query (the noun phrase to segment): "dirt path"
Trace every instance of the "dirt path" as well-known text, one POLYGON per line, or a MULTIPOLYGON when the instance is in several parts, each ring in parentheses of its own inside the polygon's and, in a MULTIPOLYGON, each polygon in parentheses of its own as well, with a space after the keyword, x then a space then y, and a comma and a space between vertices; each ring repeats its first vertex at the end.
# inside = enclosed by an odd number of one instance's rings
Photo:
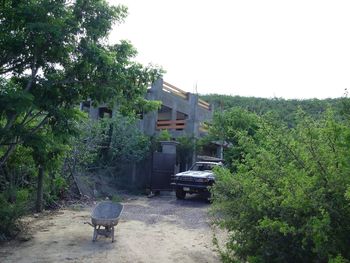
POLYGON ((164 195, 149 199, 142 197, 134 197, 124 202, 124 211, 118 226, 116 227, 115 242, 111 244, 111 239, 100 237, 94 244, 91 240, 92 234, 92 227, 83 224, 84 220, 89 222, 91 207, 82 208, 78 210, 66 209, 42 218, 28 218, 33 232, 33 238, 26 242, 11 242, 0 247, 0 262, 115 262, 200 262, 219 262, 218 255, 212 250, 212 230, 209 225, 207 212, 209 204, 196 198, 179 202, 173 195, 164 195))

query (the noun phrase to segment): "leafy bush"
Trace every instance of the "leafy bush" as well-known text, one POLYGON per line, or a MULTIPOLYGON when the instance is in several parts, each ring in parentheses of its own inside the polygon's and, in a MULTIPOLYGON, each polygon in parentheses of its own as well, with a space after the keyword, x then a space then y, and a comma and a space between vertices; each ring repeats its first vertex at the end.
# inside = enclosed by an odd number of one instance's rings
POLYGON ((159 133, 158 138, 159 141, 170 141, 171 139, 171 135, 168 130, 164 129, 165 130, 161 130, 159 133))
POLYGON ((257 128, 257 115, 246 110, 239 108, 232 108, 221 112, 216 112, 214 116, 212 124, 209 131, 209 136, 211 140, 220 142, 232 145, 225 150, 225 156, 224 154, 225 163, 231 171, 235 172, 237 168, 237 164, 242 160, 244 154, 244 150, 241 145, 238 145, 239 135, 242 131, 246 132, 250 136, 254 135, 257 128))
POLYGON ((177 161, 180 165, 180 171, 183 171, 187 169, 192 163, 193 154, 195 150, 196 146, 196 139, 192 137, 184 136, 183 137, 179 137, 177 138, 177 142, 179 143, 176 148, 177 154, 176 153, 177 161))
POLYGON ((18 226, 17 222, 18 218, 22 216, 26 212, 26 208, 29 195, 28 190, 22 190, 16 191, 16 200, 13 202, 9 202, 9 196, 6 192, 0 194, 0 240, 4 240, 8 237, 12 236, 18 232, 18 226))
POLYGON ((133 117, 129 117, 123 116, 119 114, 115 114, 115 115, 111 121, 111 125, 112 131, 110 139, 109 152, 109 156, 111 159, 111 161, 118 162, 116 161, 125 162, 138 162, 144 159, 147 155, 149 150, 150 144, 149 137, 145 136, 138 128, 137 123, 137 119, 133 117))
POLYGON ((350 182, 350 124, 337 121, 329 110, 322 120, 314 121, 300 111, 296 128, 290 129, 282 126, 275 120, 267 118, 259 120, 255 134, 249 135, 247 131, 242 131, 237 134, 237 142, 244 152, 242 160, 237 166, 237 172, 233 175, 229 170, 221 169, 217 170, 217 184, 213 187, 214 195, 213 211, 221 216, 217 218, 217 223, 228 230, 230 234, 226 252, 222 254, 226 262, 347 262, 350 258, 350 203, 348 198, 350 182))

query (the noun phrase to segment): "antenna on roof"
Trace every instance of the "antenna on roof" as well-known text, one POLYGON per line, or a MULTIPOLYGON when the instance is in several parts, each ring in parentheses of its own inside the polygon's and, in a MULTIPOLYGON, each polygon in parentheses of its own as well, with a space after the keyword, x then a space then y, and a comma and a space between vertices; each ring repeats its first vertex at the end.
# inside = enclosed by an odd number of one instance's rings
POLYGON ((197 87, 198 81, 196 81, 194 89, 194 93, 197 94, 198 94, 198 90, 197 87))

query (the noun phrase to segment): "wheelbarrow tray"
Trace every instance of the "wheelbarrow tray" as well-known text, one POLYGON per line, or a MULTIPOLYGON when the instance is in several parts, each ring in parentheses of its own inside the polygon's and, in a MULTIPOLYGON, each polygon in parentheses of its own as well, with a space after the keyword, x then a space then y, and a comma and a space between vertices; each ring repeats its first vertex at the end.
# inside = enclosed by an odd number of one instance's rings
POLYGON ((114 242, 114 227, 118 224, 121 214, 123 210, 123 204, 117 203, 110 201, 103 201, 96 205, 92 212, 91 217, 91 224, 90 225, 94 227, 93 241, 96 241, 98 235, 103 235, 107 237, 112 237, 112 242, 114 242), (102 226, 105 229, 101 229, 102 226))
POLYGON ((120 216, 123 210, 123 205, 119 203, 115 203, 110 201, 103 201, 96 205, 96 206, 93 210, 91 216, 91 220, 93 225, 98 225, 107 227, 111 227, 117 225, 119 221, 120 216))

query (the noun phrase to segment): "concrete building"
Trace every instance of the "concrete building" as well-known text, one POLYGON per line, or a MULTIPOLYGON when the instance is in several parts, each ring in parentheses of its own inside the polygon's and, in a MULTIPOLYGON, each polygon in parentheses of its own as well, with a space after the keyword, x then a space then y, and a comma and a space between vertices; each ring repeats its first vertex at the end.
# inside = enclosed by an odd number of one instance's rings
MULTIPOLYGON (((140 129, 147 135, 151 136, 156 135, 162 130, 168 130, 172 137, 175 139, 180 136, 189 136, 200 137, 206 133, 205 122, 211 120, 213 115, 213 109, 210 104, 200 99, 198 95, 186 92, 166 82, 161 79, 156 80, 148 91, 146 97, 149 100, 156 100, 162 103, 161 108, 157 111, 150 112, 143 115, 139 123, 140 129)), ((95 119, 106 117, 111 117, 113 114, 112 110, 105 105, 101 105, 98 107, 93 107, 90 101, 81 103, 81 110, 88 112, 90 118, 95 119)))
MULTIPOLYGON (((139 121, 139 128, 145 134, 151 136, 155 136, 162 130, 168 130, 173 140, 179 137, 185 136, 199 138, 207 133, 205 122, 210 121, 213 116, 213 109, 210 104, 200 99, 198 94, 193 94, 182 90, 166 82, 161 79, 157 79, 148 90, 146 95, 146 99, 151 100, 156 100, 161 102, 161 106, 159 110, 145 113, 139 121)), ((144 185, 153 190, 168 190, 172 189, 170 184, 171 180, 171 176, 177 172, 187 170, 194 162, 198 160, 196 149, 192 152, 192 156, 185 160, 178 160, 176 154, 176 142, 162 142, 162 152, 154 151, 151 155, 140 163, 125 164, 127 166, 121 166, 123 170, 122 176, 132 184, 144 185)), ((92 119, 98 119, 113 116, 113 111, 105 105, 100 105, 94 108, 91 101, 81 102, 81 110, 87 112, 92 119)), ((210 156, 214 159, 216 157, 222 159, 222 146, 214 142, 204 147, 201 158, 210 156)))
POLYGON ((162 105, 158 111, 150 112, 144 115, 142 120, 140 122, 140 130, 141 128, 146 135, 154 135, 164 129, 168 130, 172 137, 175 138, 186 135, 189 136, 200 137, 206 133, 205 122, 211 120, 213 115, 213 109, 211 105, 199 98, 198 94, 193 94, 182 90, 166 82, 161 79, 159 79, 153 83, 147 94, 147 99, 161 101, 162 105))

